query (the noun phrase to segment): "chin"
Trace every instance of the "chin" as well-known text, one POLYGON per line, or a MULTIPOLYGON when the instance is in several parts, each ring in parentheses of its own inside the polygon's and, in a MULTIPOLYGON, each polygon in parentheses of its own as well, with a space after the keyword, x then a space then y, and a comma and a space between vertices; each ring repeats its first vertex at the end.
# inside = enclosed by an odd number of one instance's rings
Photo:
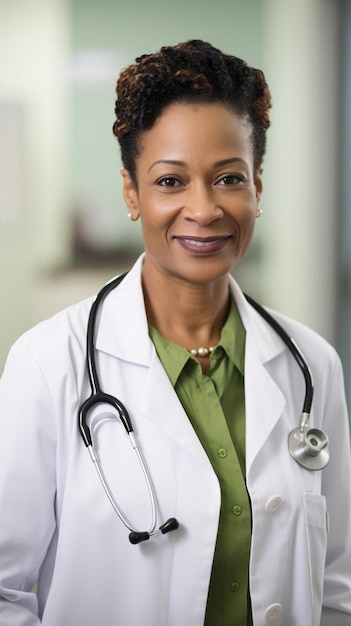
POLYGON ((233 270, 237 263, 222 263, 205 262, 196 264, 188 263, 185 268, 180 268, 173 273, 180 279, 189 283, 204 284, 217 281, 222 279, 228 275, 233 270))

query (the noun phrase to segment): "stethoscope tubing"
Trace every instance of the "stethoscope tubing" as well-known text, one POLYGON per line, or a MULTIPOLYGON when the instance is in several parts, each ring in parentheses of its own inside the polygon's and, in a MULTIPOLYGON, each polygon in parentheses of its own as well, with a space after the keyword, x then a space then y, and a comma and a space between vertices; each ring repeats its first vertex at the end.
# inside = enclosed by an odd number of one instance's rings
POLYGON ((88 446, 88 450, 108 499, 120 519, 129 530, 136 533, 145 532, 150 535, 154 534, 157 525, 156 514, 156 500, 155 493, 149 472, 133 432, 128 432, 128 438, 137 456, 144 475, 145 480, 148 488, 149 498, 151 506, 151 515, 152 519, 150 527, 147 531, 142 531, 135 528, 124 514, 118 505, 109 486, 101 466, 100 461, 93 444, 88 446))
MULTIPOLYGON (((101 483, 109 501, 119 518, 130 531, 130 542, 136 543, 162 533, 162 529, 157 529, 156 496, 151 477, 134 433, 130 417, 126 408, 117 398, 102 391, 100 384, 94 355, 95 345, 95 330, 97 313, 100 305, 108 294, 117 287, 126 274, 122 274, 105 285, 98 294, 91 308, 88 322, 86 346, 86 361, 91 393, 87 400, 81 406, 79 412, 79 427, 81 435, 93 462, 101 483), (147 531, 140 531, 134 527, 118 505, 104 475, 98 455, 94 447, 92 434, 87 422, 88 415, 93 407, 101 404, 106 404, 115 408, 127 434, 130 443, 137 457, 144 476, 148 491, 151 510, 151 524, 147 531)), ((172 519, 170 531, 178 526, 178 522, 172 519)))
POLYGON ((97 371, 96 362, 94 355, 95 345, 95 330, 97 313, 100 306, 107 295, 118 286, 125 276, 125 273, 112 280, 103 287, 98 294, 91 307, 88 323, 86 341, 86 363, 91 392, 90 396, 81 406, 79 412, 79 429, 84 442, 87 448, 92 445, 92 441, 90 429, 87 423, 87 415, 96 404, 106 404, 114 406, 120 418, 127 433, 133 432, 132 424, 127 409, 117 398, 109 394, 104 393, 101 388, 97 371))
POLYGON ((302 352, 293 339, 288 334, 285 330, 267 310, 246 294, 244 294, 246 299, 260 315, 264 318, 280 337, 288 348, 299 366, 304 377, 305 385, 305 394, 302 411, 302 415, 305 414, 305 421, 307 415, 310 415, 314 392, 312 373, 308 364, 302 352))
MULTIPOLYGON (((101 388, 97 371, 95 356, 95 334, 96 320, 99 307, 107 295, 118 286, 126 274, 122 274, 105 285, 97 295, 91 307, 88 323, 86 343, 86 364, 91 391, 90 396, 84 401, 79 410, 79 430, 85 445, 88 449, 102 485, 110 503, 120 519, 130 532, 129 539, 132 544, 137 544, 161 533, 165 534, 178 528, 179 524, 176 518, 170 518, 157 529, 156 496, 152 480, 134 433, 132 423, 126 407, 115 397, 104 392, 101 388), (134 528, 117 503, 109 486, 93 443, 92 435, 88 422, 88 415, 94 406, 104 404, 114 407, 122 423, 137 457, 143 472, 148 491, 151 509, 151 523, 148 531, 141 531, 134 528)), ((324 432, 317 429, 308 429, 308 425, 314 393, 312 374, 308 364, 300 349, 295 342, 271 314, 248 295, 244 294, 248 302, 266 321, 276 332, 288 348, 298 365, 303 375, 305 384, 305 393, 302 411, 298 427, 290 431, 288 439, 288 446, 291 455, 297 463, 306 469, 313 470, 319 470, 326 466, 329 460, 328 443, 328 437, 324 432)))

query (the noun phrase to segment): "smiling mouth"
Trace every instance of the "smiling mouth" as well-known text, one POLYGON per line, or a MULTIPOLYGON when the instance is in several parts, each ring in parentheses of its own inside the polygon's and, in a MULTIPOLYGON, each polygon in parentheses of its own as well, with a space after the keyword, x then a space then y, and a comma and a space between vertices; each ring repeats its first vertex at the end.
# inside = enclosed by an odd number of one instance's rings
POLYGON ((204 239, 200 238, 176 237, 177 240, 184 249, 190 252, 197 254, 208 254, 217 252, 221 250, 225 247, 231 236, 221 236, 223 237, 208 238, 204 239))

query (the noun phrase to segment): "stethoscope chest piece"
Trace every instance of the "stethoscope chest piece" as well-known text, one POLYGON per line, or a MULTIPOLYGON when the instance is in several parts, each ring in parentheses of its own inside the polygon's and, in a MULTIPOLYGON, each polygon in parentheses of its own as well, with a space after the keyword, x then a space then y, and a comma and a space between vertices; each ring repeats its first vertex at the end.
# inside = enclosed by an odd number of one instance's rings
POLYGON ((308 364, 301 351, 295 342, 280 325, 275 318, 270 315, 267 310, 246 295, 248 301, 263 317, 273 328, 284 342, 299 366, 304 377, 305 383, 305 394, 302 412, 299 423, 299 426, 291 431, 288 438, 288 445, 290 453, 293 458, 298 464, 306 469, 314 471, 324 469, 329 461, 328 436, 321 430, 314 428, 308 428, 308 424, 310 416, 314 392, 312 374, 308 364))
POLYGON ((326 467, 329 461, 328 436, 321 430, 314 428, 309 429, 305 428, 297 427, 289 434, 288 444, 290 453, 295 460, 303 467, 310 470, 320 470, 326 467))

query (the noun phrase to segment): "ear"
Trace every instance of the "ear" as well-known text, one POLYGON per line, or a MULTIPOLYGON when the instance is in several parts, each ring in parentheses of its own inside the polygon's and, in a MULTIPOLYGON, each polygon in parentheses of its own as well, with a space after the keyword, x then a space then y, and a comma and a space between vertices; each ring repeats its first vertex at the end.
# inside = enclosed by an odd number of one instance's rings
POLYGON ((263 182, 262 180, 263 168, 261 165, 261 167, 257 169, 254 179, 254 183, 256 191, 256 198, 258 205, 259 203, 262 195, 263 189, 263 182))
POLYGON ((139 218, 139 202, 137 189, 135 184, 129 172, 126 168, 121 168, 121 174, 123 178, 123 195, 128 209, 132 217, 132 220, 135 221, 139 218))

